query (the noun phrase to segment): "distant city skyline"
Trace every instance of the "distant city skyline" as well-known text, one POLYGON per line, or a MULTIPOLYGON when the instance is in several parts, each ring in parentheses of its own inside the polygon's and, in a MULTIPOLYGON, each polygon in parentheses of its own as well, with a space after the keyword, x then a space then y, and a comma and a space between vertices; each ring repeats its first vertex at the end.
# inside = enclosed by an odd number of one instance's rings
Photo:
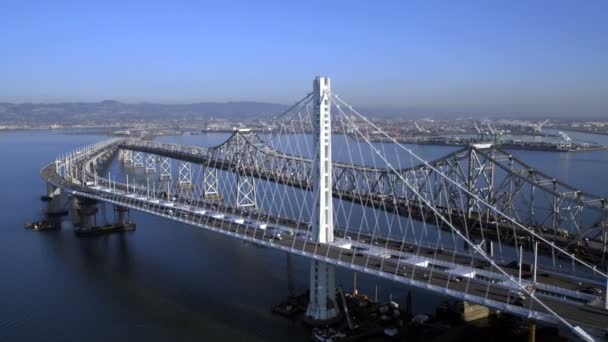
POLYGON ((309 93, 314 75, 325 75, 332 78, 334 91, 358 106, 397 112, 437 115, 501 115, 529 117, 608 117, 608 1, 463 2, 453 3, 428 1, 414 2, 387 1, 381 3, 344 1, 293 3, 266 1, 260 3, 246 2, 130 2, 106 1, 97 3, 57 1, 51 2, 20 1, 1 4, 0 41, 4 51, 0 56, 0 102, 95 102, 109 99, 125 102, 178 103, 248 101, 289 104, 309 93))

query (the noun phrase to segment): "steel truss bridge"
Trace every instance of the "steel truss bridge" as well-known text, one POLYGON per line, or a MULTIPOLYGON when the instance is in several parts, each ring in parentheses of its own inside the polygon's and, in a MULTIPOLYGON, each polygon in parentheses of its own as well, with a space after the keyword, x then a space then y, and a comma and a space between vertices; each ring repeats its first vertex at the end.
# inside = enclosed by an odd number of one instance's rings
POLYGON ((112 139, 68 153, 43 169, 41 173, 49 185, 49 195, 58 195, 58 189, 82 199, 108 203, 163 217, 311 259, 311 302, 320 301, 324 315, 331 316, 333 276, 331 265, 347 268, 516 315, 557 325, 585 340, 604 339, 608 323, 607 278, 608 210, 605 199, 583 192, 533 168, 509 153, 490 145, 472 145, 433 161, 427 161, 386 135, 393 143, 371 143, 364 130, 378 128, 334 93, 316 89, 274 120, 278 129, 271 133, 258 133, 247 130, 237 130, 221 144, 213 147, 187 146, 132 139, 112 139), (98 174, 99 166, 117 157, 125 169, 145 171, 140 178, 98 174), (329 289, 328 299, 314 297, 320 277, 329 289), (323 170, 323 160, 330 160, 329 167, 323 170), (329 107, 337 114, 329 117, 329 107), (317 216, 325 209, 325 216, 317 216))

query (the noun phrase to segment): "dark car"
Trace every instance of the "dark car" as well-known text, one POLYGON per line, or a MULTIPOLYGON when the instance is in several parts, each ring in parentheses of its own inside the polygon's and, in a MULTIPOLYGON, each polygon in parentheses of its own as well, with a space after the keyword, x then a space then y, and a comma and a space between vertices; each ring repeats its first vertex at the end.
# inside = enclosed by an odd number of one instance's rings
POLYGON ((580 292, 587 293, 587 294, 600 295, 603 293, 602 289, 595 287, 591 286, 587 286, 580 289, 580 292))

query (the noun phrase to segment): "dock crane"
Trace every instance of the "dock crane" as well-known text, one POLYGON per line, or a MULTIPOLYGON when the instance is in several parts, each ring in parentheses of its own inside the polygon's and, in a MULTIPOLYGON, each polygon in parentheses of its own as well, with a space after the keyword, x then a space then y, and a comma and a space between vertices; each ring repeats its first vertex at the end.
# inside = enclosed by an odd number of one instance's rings
POLYGON ((572 148, 572 139, 564 132, 563 131, 559 131, 558 134, 560 135, 561 139, 559 147, 559 149, 564 150, 568 150, 572 148))
POLYGON ((430 133, 430 131, 428 130, 426 130, 420 127, 417 122, 414 121, 414 124, 416 128, 419 132, 423 134, 430 133))
POLYGON ((483 139, 483 133, 475 121, 473 121, 473 125, 478 134, 480 139, 483 139))
POLYGON ((414 121, 414 125, 420 134, 421 135, 417 138, 419 142, 420 141, 426 141, 428 138, 427 134, 431 132, 428 130, 423 129, 416 121, 414 121))
POLYGON ((492 124, 488 121, 486 121, 486 124, 489 130, 492 135, 496 135, 496 133, 491 125, 492 124))
POLYGON ((549 119, 546 120, 538 124, 534 125, 533 126, 534 132, 536 132, 540 133, 542 131, 542 127, 549 122, 549 119))
POLYGON ((489 121, 486 121, 486 124, 489 130, 493 137, 493 139, 496 143, 498 136, 499 133, 494 129, 489 121))

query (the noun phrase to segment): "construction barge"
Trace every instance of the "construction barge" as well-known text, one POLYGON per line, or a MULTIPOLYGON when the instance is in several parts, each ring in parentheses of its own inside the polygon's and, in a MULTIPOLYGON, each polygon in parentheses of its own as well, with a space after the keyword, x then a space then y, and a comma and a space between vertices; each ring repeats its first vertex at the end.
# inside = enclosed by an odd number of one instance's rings
POLYGON ((42 221, 31 222, 25 223, 24 228, 28 229, 32 229, 34 231, 51 231, 58 230, 62 227, 61 226, 60 222, 55 222, 47 220, 40 220, 42 221))
MULTIPOLYGON (((355 290, 351 293, 345 293, 340 289, 336 289, 336 301, 340 309, 339 319, 323 324, 313 324, 305 318, 309 295, 308 291, 300 295, 291 297, 272 307, 272 312, 311 327, 311 340, 319 342, 379 341, 440 341, 444 342, 465 341, 472 336, 484 337, 489 340, 501 335, 500 341, 513 341, 528 340, 531 328, 528 322, 517 317, 489 310, 482 314, 471 315, 471 308, 479 309, 484 307, 459 301, 444 301, 436 308, 435 313, 416 314, 412 313, 412 296, 408 292, 404 308, 390 298, 388 302, 382 303, 365 295, 360 294, 355 290)), ((568 341, 560 335, 555 327, 541 326, 537 330, 535 325, 534 330, 538 340, 568 341)))
POLYGON ((75 235, 79 237, 89 237, 102 235, 114 233, 121 233, 130 231, 134 231, 136 228, 136 224, 133 222, 129 222, 122 224, 111 224, 103 226, 87 228, 83 227, 75 228, 74 231, 75 235))
POLYGON ((361 295, 356 292, 345 294, 341 289, 337 289, 336 294, 337 303, 341 310, 337 318, 328 322, 321 323, 308 320, 305 315, 309 297, 308 291, 300 295, 291 297, 285 301, 272 307, 272 312, 290 319, 297 320, 312 327, 312 340, 321 342, 334 341, 358 341, 377 336, 382 336, 393 338, 400 334, 401 328, 413 318, 407 311, 400 310, 398 304, 392 301, 385 304, 370 300, 367 296, 361 295))

